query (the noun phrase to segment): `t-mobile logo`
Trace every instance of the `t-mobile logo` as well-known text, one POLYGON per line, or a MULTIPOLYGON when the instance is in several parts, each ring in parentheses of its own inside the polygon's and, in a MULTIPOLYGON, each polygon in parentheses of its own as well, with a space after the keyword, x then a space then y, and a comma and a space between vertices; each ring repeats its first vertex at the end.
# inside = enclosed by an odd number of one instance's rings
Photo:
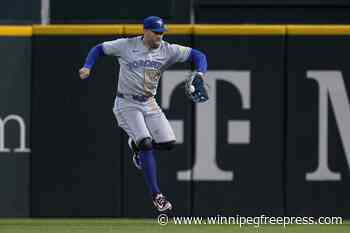
POLYGON ((5 143, 5 134, 6 124, 7 124, 11 121, 18 124, 19 128, 19 147, 14 149, 13 151, 19 153, 26 153, 30 152, 30 149, 26 147, 26 127, 24 119, 21 116, 12 114, 13 115, 9 115, 4 118, 0 118, 0 153, 6 153, 11 152, 11 148, 6 148, 5 143))
MULTIPOLYGON (((307 71, 307 78, 317 82, 319 89, 319 98, 318 105, 319 109, 318 120, 319 131, 318 136, 318 165, 315 171, 306 173, 306 180, 311 181, 337 181, 341 180, 341 175, 339 172, 331 171, 328 162, 328 135, 329 131, 328 126, 329 122, 328 118, 330 111, 329 109, 333 109, 334 114, 339 133, 344 150, 347 163, 350 168, 350 126, 349 122, 350 116, 350 109, 349 100, 341 71, 333 70, 319 70, 317 71, 307 71), (333 108, 328 108, 330 104, 333 108)), ((333 154, 329 156, 335 156, 333 154)))
MULTIPOLYGON (((210 95, 211 99, 207 102, 202 104, 196 104, 195 108, 196 114, 195 125, 195 160, 193 168, 185 171, 179 171, 177 175, 178 180, 211 181, 232 181, 234 176, 233 171, 225 171, 219 168, 216 162, 216 131, 217 133, 216 124, 217 115, 216 106, 216 85, 217 81, 224 81, 236 87, 240 93, 242 98, 242 109, 251 109, 250 76, 250 71, 208 71, 206 81, 211 87, 210 95)), ((188 71, 166 71, 162 78, 162 83, 161 104, 164 109, 170 108, 170 101, 172 93, 179 84, 185 81, 188 71)), ((228 121, 227 128, 228 132, 227 141, 228 144, 250 144, 250 121, 246 120, 232 120, 228 121)), ((183 143, 183 121, 179 120, 175 121, 170 121, 176 134, 178 143, 183 143)))

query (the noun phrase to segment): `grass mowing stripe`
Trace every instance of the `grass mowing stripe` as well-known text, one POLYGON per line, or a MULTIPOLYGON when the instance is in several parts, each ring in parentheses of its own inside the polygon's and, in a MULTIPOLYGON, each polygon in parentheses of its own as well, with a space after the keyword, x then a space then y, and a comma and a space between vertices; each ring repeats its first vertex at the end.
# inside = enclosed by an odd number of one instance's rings
POLYGON ((0 219, 0 233, 117 233, 121 232, 126 233, 184 233, 182 232, 191 233, 199 232, 202 233, 233 233, 237 232, 244 233, 254 233, 258 232, 269 233, 277 233, 281 232, 286 233, 346 233, 350 232, 350 222, 348 221, 341 225, 289 225, 285 228, 280 225, 262 225, 258 228, 251 225, 247 225, 240 227, 237 225, 194 225, 177 225, 172 223, 165 226, 159 226, 155 219, 0 219))

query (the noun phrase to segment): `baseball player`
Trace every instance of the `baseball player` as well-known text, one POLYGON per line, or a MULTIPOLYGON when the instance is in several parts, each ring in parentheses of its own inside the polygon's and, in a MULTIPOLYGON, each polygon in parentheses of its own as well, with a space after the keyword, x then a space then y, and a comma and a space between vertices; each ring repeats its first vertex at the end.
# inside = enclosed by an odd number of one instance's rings
MULTIPOLYGON (((195 88, 201 89, 203 81, 202 78, 207 70, 207 63, 206 56, 201 52, 195 49, 175 44, 171 44, 162 40, 163 34, 167 30, 163 21, 160 17, 155 16, 151 16, 144 19, 143 24, 144 32, 142 36, 127 38, 122 38, 111 41, 104 42, 93 47, 88 54, 84 65, 79 71, 80 78, 85 79, 89 77, 90 72, 96 61, 102 55, 116 56, 120 65, 118 87, 113 109, 115 115, 119 126, 127 133, 129 137, 128 144, 132 152, 133 163, 138 169, 143 170, 145 180, 150 192, 153 203, 158 211, 167 211, 172 209, 172 204, 160 190, 157 180, 156 165, 154 155, 156 150, 169 150, 173 148, 175 143, 175 136, 170 124, 154 98, 157 88, 159 80, 166 69, 175 63, 180 62, 194 62, 196 68, 195 75, 195 80, 189 89, 192 94, 195 88)), ((196 94, 200 101, 196 102, 205 102, 209 97, 200 92, 196 94)))

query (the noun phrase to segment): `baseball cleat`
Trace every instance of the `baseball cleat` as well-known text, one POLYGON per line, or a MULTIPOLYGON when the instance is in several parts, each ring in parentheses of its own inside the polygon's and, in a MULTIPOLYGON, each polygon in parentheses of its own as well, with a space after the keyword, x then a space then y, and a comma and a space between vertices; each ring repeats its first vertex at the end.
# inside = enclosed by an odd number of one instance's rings
POLYGON ((159 212, 162 212, 167 211, 172 209, 172 205, 163 194, 160 193, 153 197, 153 203, 155 207, 156 207, 159 212))
POLYGON ((129 138, 128 141, 128 145, 130 149, 132 152, 132 157, 133 163, 136 168, 140 170, 142 170, 142 167, 140 158, 138 149, 136 147, 135 142, 134 144, 132 138, 129 138))

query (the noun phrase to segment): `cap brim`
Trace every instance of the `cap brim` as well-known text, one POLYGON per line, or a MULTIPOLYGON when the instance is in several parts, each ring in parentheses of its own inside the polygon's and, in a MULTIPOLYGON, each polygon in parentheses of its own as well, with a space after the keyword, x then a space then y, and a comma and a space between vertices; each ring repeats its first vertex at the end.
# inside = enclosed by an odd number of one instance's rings
POLYGON ((168 30, 165 28, 159 28, 157 29, 151 29, 151 31, 156 32, 165 32, 168 30))

